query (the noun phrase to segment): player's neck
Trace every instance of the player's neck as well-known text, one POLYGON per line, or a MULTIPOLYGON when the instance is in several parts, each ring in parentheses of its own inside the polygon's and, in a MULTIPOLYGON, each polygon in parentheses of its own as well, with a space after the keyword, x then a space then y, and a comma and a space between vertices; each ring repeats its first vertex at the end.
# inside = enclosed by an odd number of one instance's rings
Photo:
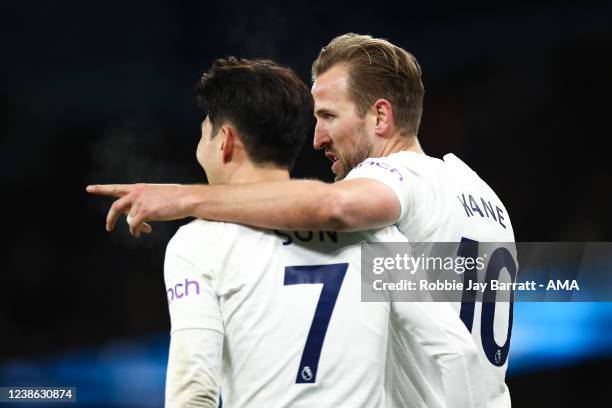
POLYGON ((245 165, 236 169, 231 175, 227 181, 228 184, 240 184, 264 182, 285 181, 290 179, 288 170, 274 166, 269 166, 265 165, 261 166, 245 165))
POLYGON ((424 153, 416 136, 409 136, 397 135, 387 140, 380 148, 375 157, 385 157, 391 154, 396 153, 402 151, 410 151, 421 154, 425 154, 424 153))

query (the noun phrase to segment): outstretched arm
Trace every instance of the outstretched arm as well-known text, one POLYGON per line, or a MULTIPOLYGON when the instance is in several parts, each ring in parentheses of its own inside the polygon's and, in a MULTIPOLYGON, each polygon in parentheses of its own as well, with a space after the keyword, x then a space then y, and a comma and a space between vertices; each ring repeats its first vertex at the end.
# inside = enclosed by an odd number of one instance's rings
POLYGON ((159 221, 179 219, 191 216, 205 219, 238 223, 264 228, 292 230, 324 230, 353 231, 379 228, 396 222, 400 215, 400 203, 393 190, 381 182, 374 180, 361 178, 342 181, 331 184, 313 180, 296 180, 248 184, 222 185, 170 185, 158 184, 102 185, 88 186, 87 191, 91 193, 117 197, 107 215, 107 230, 112 231, 119 216, 124 213, 129 215, 130 232, 135 235, 148 228, 146 221, 159 221))

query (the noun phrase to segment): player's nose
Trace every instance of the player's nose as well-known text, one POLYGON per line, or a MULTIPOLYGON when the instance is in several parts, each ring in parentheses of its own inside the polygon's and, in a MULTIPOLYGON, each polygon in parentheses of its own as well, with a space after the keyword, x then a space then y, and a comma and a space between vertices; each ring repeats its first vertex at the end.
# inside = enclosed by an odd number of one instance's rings
POLYGON ((324 127, 325 126, 320 125, 320 122, 317 122, 315 129, 313 142, 313 146, 316 150, 320 150, 326 147, 331 141, 329 134, 324 127))

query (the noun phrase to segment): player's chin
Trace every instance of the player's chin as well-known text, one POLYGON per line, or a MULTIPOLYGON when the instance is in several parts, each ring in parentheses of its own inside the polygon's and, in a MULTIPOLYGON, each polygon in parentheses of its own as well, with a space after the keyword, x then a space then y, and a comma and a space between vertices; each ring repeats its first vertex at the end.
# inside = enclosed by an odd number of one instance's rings
POLYGON ((335 182, 343 180, 346 176, 347 174, 344 172, 338 172, 340 173, 335 174, 335 182))
POLYGON ((350 170, 348 166, 344 165, 344 163, 338 163, 338 166, 334 169, 332 169, 332 171, 335 175, 335 181, 340 181, 344 179, 348 174, 349 170, 350 170))

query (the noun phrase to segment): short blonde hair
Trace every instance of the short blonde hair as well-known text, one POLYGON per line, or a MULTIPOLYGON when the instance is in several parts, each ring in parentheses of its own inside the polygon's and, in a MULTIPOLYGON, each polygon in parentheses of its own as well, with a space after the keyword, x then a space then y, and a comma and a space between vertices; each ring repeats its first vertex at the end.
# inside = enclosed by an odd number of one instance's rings
POLYGON ((352 33, 348 33, 335 38, 326 46, 322 48, 317 59, 312 64, 312 76, 314 80, 337 64, 347 64, 349 76, 349 92, 360 116, 363 116, 377 99, 382 98, 386 99, 390 102, 394 109, 396 125, 410 135, 417 135, 421 118, 423 106, 424 88, 421 77, 421 69, 415 57, 410 53, 386 40, 374 38, 369 35, 360 35, 352 33))

